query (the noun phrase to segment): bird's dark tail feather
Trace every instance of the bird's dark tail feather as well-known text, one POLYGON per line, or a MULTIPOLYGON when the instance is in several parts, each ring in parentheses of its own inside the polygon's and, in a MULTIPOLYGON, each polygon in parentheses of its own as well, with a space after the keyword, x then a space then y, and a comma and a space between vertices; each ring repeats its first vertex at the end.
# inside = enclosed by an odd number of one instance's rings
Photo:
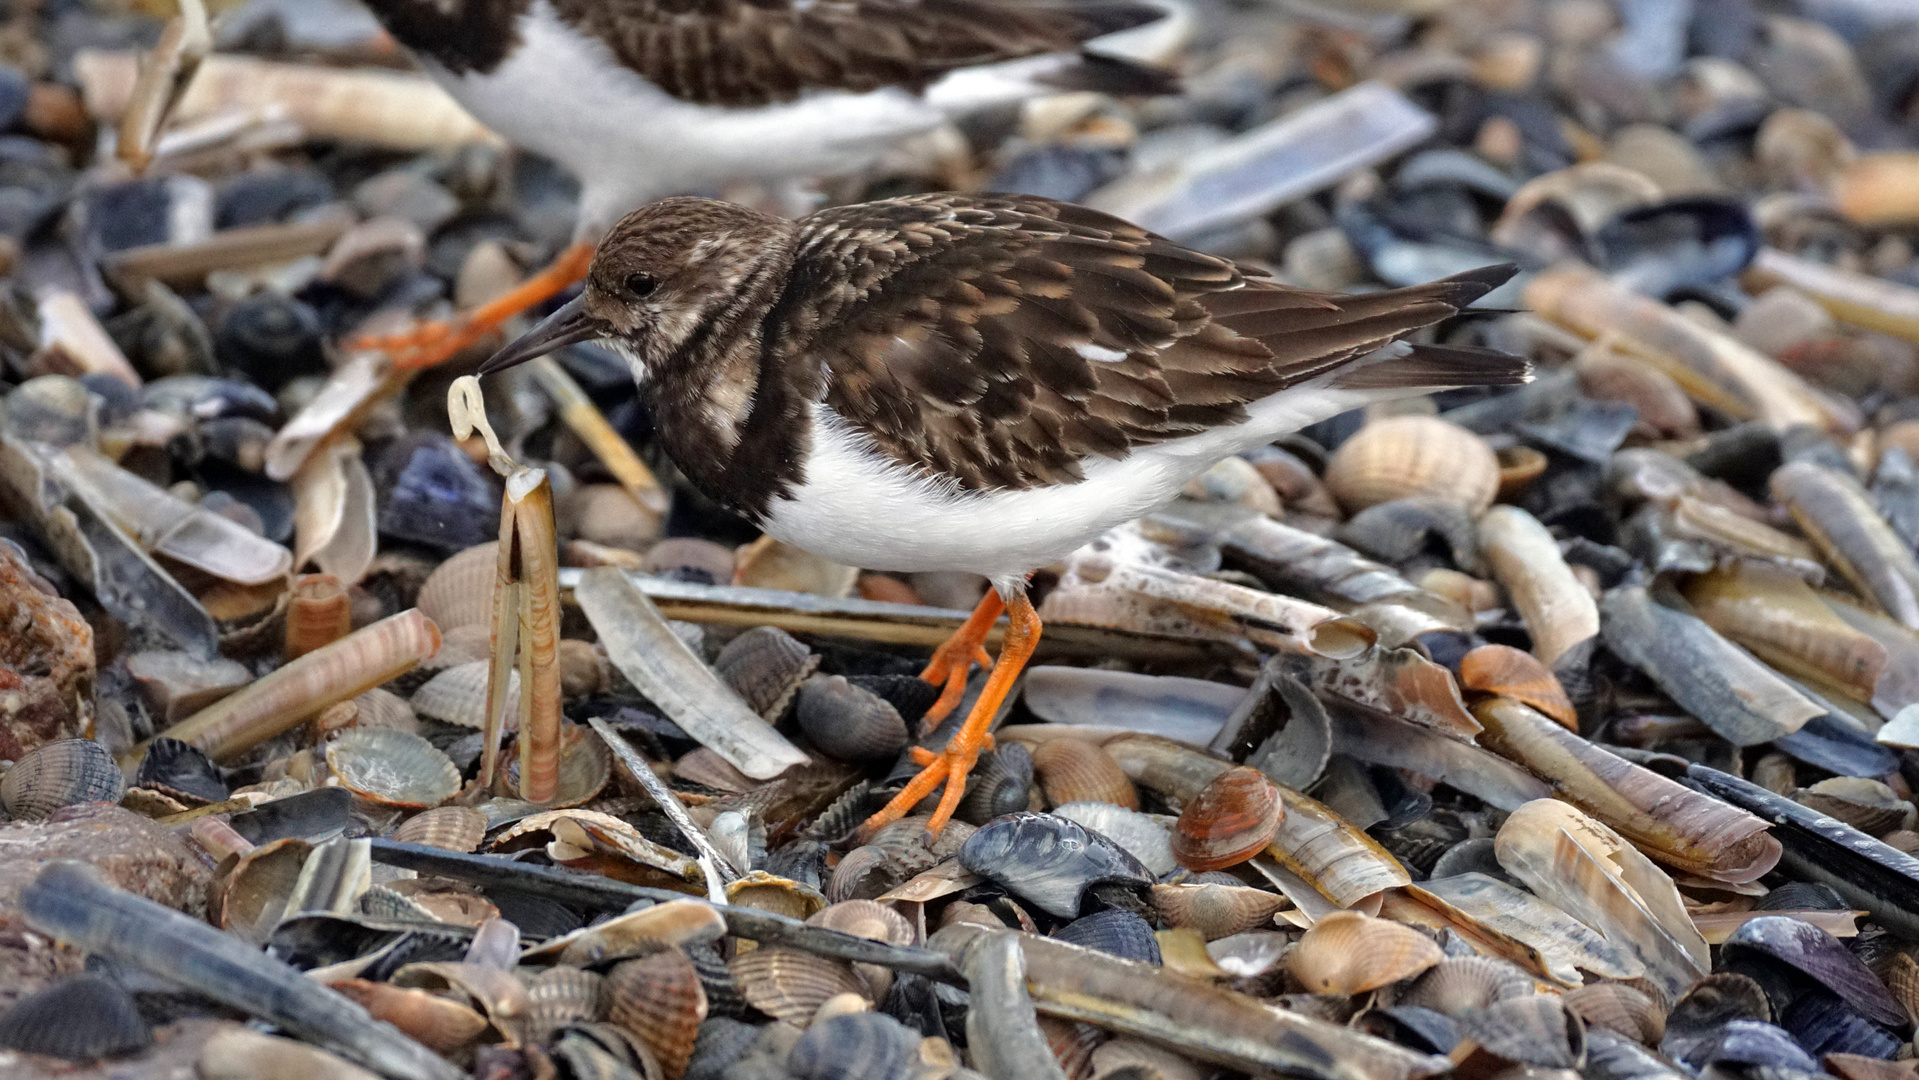
POLYGON ((1067 91, 1093 91, 1119 96, 1153 96, 1175 94, 1181 90, 1178 74, 1163 69, 1120 58, 1082 51, 1078 63, 1036 80, 1056 89, 1067 91))
POLYGON ((1348 367, 1335 376, 1331 387, 1356 390, 1427 389, 1482 385, 1512 385, 1530 382, 1532 364, 1523 357, 1491 349, 1434 345, 1412 345, 1406 355, 1348 367))

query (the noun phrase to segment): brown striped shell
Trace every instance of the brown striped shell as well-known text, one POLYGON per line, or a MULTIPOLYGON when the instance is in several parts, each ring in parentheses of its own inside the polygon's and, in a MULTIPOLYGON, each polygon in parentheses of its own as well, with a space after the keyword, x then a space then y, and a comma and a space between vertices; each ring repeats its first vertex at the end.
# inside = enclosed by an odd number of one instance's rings
POLYGON ((1256 769, 1240 766, 1225 771, 1205 786, 1183 810, 1173 830, 1172 849, 1176 862, 1194 872, 1222 869, 1251 859, 1271 842, 1285 814, 1277 788, 1256 769))
POLYGON ((497 542, 489 542, 461 551, 439 565, 421 587, 415 605, 445 632, 454 627, 468 625, 489 626, 492 618, 494 589, 497 579, 499 555, 497 542))
POLYGON ((1151 901, 1162 922, 1170 927, 1194 929, 1208 942, 1272 924, 1273 916, 1289 903, 1283 895, 1248 886, 1210 883, 1155 885, 1151 892, 1151 901))
POLYGON ((1577 731, 1577 714, 1568 696, 1556 676, 1534 655, 1509 646, 1488 643, 1470 650, 1460 661, 1459 679, 1462 689, 1512 698, 1532 707, 1571 730, 1577 731))
MULTIPOLYGON (((612 775, 612 752, 590 728, 562 720, 561 731, 561 755, 558 767, 558 778, 554 797, 538 805, 557 809, 580 806, 592 801, 610 782, 612 775)), ((496 794, 515 798, 519 790, 520 742, 516 739, 503 758, 494 789, 496 794)))
POLYGON ((837 675, 814 675, 806 679, 798 691, 797 717, 800 728, 818 751, 836 760, 856 762, 894 758, 909 740, 909 732, 896 707, 882 697, 837 675))
POLYGON ((1478 436, 1460 426, 1430 416, 1406 415, 1383 418, 1368 424, 1342 443, 1327 464, 1325 485, 1349 514, 1377 504, 1416 495, 1434 495, 1457 502, 1477 514, 1490 505, 1498 488, 1500 468, 1493 450, 1478 436))
POLYGON ((126 790, 124 775, 109 750, 92 739, 66 739, 47 743, 25 753, 0 779, 0 802, 13 818, 29 821, 42 820, 63 807, 92 802, 119 803, 126 790))
POLYGON ((616 964, 607 974, 601 991, 608 1020, 634 1035, 652 1051, 668 1080, 677 1080, 685 1070, 709 1006, 695 964, 676 947, 616 964))
POLYGON ((338 578, 330 574, 302 574, 292 583, 286 611, 284 657, 290 661, 346 636, 351 630, 351 603, 346 589, 338 578))
POLYGON ((353 727, 388 728, 414 733, 418 733, 418 717, 407 700, 385 689, 374 688, 351 700, 356 712, 353 727))
POLYGON ((713 665, 716 672, 755 712, 771 721, 781 716, 803 682, 819 664, 820 658, 805 645, 775 626, 760 626, 742 633, 727 644, 715 658, 713 665))
POLYGON ((1398 1004, 1424 1007, 1456 1018, 1498 1000, 1534 992, 1534 982, 1523 970, 1509 962, 1485 956, 1447 958, 1432 966, 1400 995, 1398 1004))
POLYGON ((330 982, 329 986, 362 1006, 376 1020, 391 1023, 411 1038, 442 1055, 450 1055, 478 1040, 490 1025, 485 1017, 466 1005, 424 990, 355 978, 330 982))
POLYGON ((785 946, 765 946, 737 955, 727 964, 747 1001, 756 1008, 780 1020, 803 1027, 809 1024, 821 1004, 840 993, 856 993, 871 1002, 871 991, 849 964, 785 946))
POLYGON ((425 845, 462 853, 470 853, 476 850, 486 831, 487 819, 484 813, 474 807, 451 805, 427 810, 404 821, 390 836, 395 841, 425 845))
POLYGON ((553 966, 527 981, 527 1019, 529 1039, 545 1043, 558 1028, 574 1023, 598 1020, 602 1012, 602 975, 571 966, 553 966))
POLYGON ((407 807, 435 807, 460 791, 461 773, 446 755, 421 736, 391 729, 355 728, 341 733, 326 748, 326 761, 343 786, 366 800, 384 805, 407 807))
MULTIPOLYGON (((891 907, 870 899, 851 899, 832 904, 806 919, 808 925, 823 927, 851 935, 894 945, 911 945, 915 937, 914 930, 903 915, 891 907)), ((893 972, 889 969, 875 964, 854 964, 855 971, 868 983, 873 999, 884 999, 892 984, 893 972)))
POLYGON ((1409 926, 1343 909, 1321 917, 1286 956, 1287 967, 1313 993, 1353 995, 1419 975, 1444 959, 1444 954, 1432 939, 1409 926))
POLYGON ((1832 777, 1792 792, 1793 800, 1872 836, 1878 836, 1899 828, 1910 828, 1914 823, 1914 804, 1901 798, 1884 782, 1864 777, 1832 777))
POLYGON ((1035 775, 1049 804, 1054 806, 1084 801, 1109 803, 1133 810, 1139 809, 1138 793, 1132 782, 1116 761, 1098 745, 1081 739, 1059 738, 1045 741, 1031 750, 1035 775))

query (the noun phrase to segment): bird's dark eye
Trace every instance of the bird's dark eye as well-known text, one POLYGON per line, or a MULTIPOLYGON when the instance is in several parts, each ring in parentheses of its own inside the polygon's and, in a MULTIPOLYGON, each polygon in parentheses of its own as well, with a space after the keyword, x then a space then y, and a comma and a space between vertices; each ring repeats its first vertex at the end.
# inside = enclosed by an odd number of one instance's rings
POLYGON ((627 276, 623 281, 624 290, 634 298, 644 298, 654 291, 657 283, 649 274, 635 273, 627 276))

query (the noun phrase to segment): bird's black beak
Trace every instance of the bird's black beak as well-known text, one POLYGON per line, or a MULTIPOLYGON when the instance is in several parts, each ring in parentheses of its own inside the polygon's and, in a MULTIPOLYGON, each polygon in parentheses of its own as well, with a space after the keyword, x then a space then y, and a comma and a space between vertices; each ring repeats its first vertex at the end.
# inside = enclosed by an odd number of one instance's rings
POLYGON ((602 337, 604 332, 599 323, 585 311, 583 295, 568 302, 528 332, 504 347, 481 365, 477 373, 483 376, 527 361, 569 345, 602 337))

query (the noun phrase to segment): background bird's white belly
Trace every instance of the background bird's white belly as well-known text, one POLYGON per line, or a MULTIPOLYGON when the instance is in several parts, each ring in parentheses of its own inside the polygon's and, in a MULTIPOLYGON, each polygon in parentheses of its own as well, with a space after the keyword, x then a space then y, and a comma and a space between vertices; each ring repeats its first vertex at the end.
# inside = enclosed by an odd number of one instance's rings
POLYGON ((617 62, 608 47, 560 20, 546 0, 537 0, 519 20, 522 44, 491 74, 457 75, 429 63, 435 77, 470 111, 510 140, 561 162, 583 181, 581 236, 595 238, 628 210, 663 196, 709 190, 728 178, 779 178, 848 172, 871 164, 891 143, 935 127, 952 111, 1017 97, 1020 86, 1031 92, 1030 74, 1062 59, 1045 56, 998 66, 1021 78, 993 78, 985 71, 957 72, 936 83, 925 96, 891 88, 866 93, 812 92, 793 102, 752 109, 684 103, 617 62))
POLYGON ((815 405, 811 450, 804 483, 787 498, 775 498, 762 525, 771 535, 843 564, 881 571, 966 570, 997 578, 1017 575, 1051 563, 1111 528, 1171 501, 1183 484, 1219 460, 1335 414, 1406 391, 1324 391, 1277 394, 1254 404, 1245 423, 1138 449, 1122 459, 1088 457, 1083 482, 1015 491, 969 492, 935 482, 882 456, 866 438, 823 405, 815 405))

